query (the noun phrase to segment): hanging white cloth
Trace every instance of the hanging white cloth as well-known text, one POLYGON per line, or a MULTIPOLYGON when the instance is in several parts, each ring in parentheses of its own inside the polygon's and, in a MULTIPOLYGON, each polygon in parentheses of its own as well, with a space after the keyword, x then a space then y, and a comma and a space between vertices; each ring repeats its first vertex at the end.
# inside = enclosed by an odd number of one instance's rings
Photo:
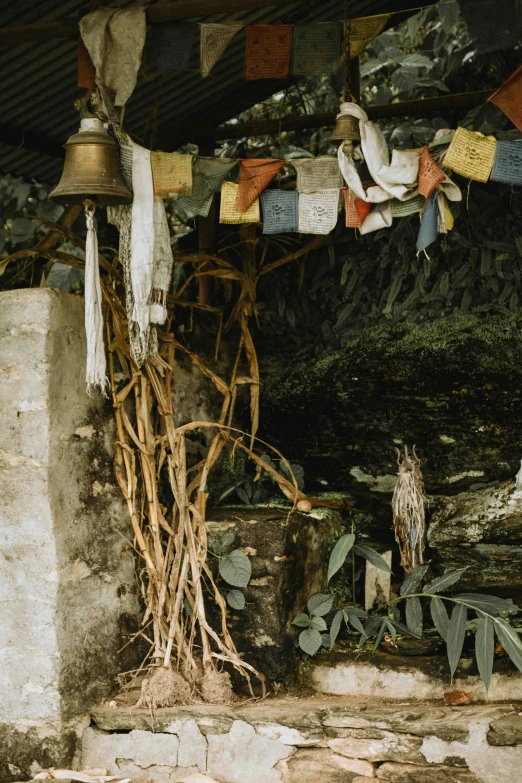
POLYGON ((341 111, 338 117, 349 115, 359 120, 362 155, 372 178, 376 185, 365 190, 355 166, 353 156, 346 153, 342 143, 338 151, 339 165, 346 183, 358 198, 371 203, 381 203, 393 198, 403 201, 415 197, 418 193, 417 179, 418 175, 419 157, 417 153, 403 150, 393 150, 390 164, 388 145, 380 128, 369 120, 366 112, 357 104, 348 102, 341 105, 341 111))
POLYGON ((114 95, 114 106, 123 107, 135 88, 146 36, 146 5, 133 5, 126 8, 99 8, 80 19, 79 25, 81 37, 89 53, 96 71, 96 83, 109 89, 114 95))
POLYGON ((92 387, 98 387, 102 392, 106 392, 108 381, 106 374, 106 363, 104 343, 104 326, 102 308, 102 295, 98 262, 98 244, 94 221, 95 206, 86 203, 85 208, 87 231, 85 255, 85 326, 87 346, 86 379, 88 393, 92 387))
POLYGON ((134 298, 134 308, 131 319, 137 323, 142 334, 146 331, 150 322, 150 299, 153 283, 154 251, 154 194, 150 155, 150 150, 132 142, 133 151, 132 174, 132 180, 134 195, 131 212, 131 229, 130 266, 132 287, 134 298))

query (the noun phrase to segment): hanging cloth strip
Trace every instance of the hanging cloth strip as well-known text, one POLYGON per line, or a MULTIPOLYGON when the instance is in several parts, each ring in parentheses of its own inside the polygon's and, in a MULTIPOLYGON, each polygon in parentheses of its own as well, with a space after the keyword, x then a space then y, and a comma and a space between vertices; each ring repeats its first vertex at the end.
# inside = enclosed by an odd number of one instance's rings
POLYGON ((94 222, 95 206, 86 200, 84 204, 86 218, 87 230, 85 253, 85 327, 87 347, 86 378, 87 389, 88 393, 92 387, 98 387, 104 394, 107 390, 108 380, 106 374, 106 361, 104 343, 104 326, 102 308, 102 295, 98 262, 98 242, 94 222))
POLYGON ((105 87, 114 94, 114 106, 123 107, 135 88, 146 36, 146 5, 133 5, 124 9, 100 8, 88 14, 81 19, 79 25, 81 37, 89 53, 96 70, 96 83, 105 87))
POLYGON ((240 171, 238 195, 236 205, 239 211, 244 212, 251 206, 265 189, 271 181, 281 170, 285 164, 285 160, 273 159, 248 159, 240 161, 240 171))
POLYGON ((399 150, 393 150, 390 164, 388 147, 384 136, 378 126, 368 121, 367 113, 357 104, 348 102, 341 105, 341 111, 338 117, 349 115, 358 118, 362 152, 371 176, 375 184, 365 190, 355 166, 352 155, 346 154, 343 143, 339 147, 338 154, 339 166, 345 181, 357 198, 373 203, 380 203, 393 197, 403 201, 418 195, 417 180, 418 176, 419 156, 416 152, 399 150))

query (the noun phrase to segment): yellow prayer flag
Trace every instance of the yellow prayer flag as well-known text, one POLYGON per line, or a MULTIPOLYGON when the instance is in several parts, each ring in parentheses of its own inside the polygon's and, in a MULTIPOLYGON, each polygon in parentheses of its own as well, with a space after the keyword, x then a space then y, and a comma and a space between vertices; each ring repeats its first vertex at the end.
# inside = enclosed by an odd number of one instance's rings
POLYGON ((469 131, 460 126, 455 133, 445 156, 443 165, 461 175, 473 180, 484 182, 488 181, 494 162, 496 146, 496 139, 491 136, 485 136, 478 132, 469 131))
POLYGON ((246 211, 242 212, 237 209, 236 204, 238 195, 239 185, 235 183, 227 182, 223 182, 221 189, 220 223, 225 224, 255 223, 260 221, 260 210, 259 197, 253 203, 246 211))
POLYGON ((194 160, 194 156, 174 153, 168 153, 154 150, 151 154, 151 164, 154 187, 154 191, 156 195, 166 196, 171 193, 180 193, 186 195, 191 195, 192 191, 192 168, 194 160))
POLYGON ((350 54, 351 59, 362 53, 368 44, 381 33, 392 14, 383 14, 372 16, 359 18, 348 20, 344 20, 344 31, 345 41, 349 40, 350 54))

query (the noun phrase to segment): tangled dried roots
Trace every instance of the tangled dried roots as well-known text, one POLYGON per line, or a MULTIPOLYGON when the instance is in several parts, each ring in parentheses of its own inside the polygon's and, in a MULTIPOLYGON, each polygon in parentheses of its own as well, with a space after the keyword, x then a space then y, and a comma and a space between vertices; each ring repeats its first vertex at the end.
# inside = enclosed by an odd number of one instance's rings
POLYGON ((220 672, 207 670, 203 676, 201 683, 201 694, 204 702, 214 704, 229 704, 235 701, 235 697, 230 680, 230 675, 226 672, 220 672))
POLYGON ((141 695, 136 707, 148 707, 154 709, 161 707, 165 707, 179 705, 184 705, 193 703, 192 688, 182 675, 168 668, 162 666, 155 670, 145 678, 142 684, 141 695))

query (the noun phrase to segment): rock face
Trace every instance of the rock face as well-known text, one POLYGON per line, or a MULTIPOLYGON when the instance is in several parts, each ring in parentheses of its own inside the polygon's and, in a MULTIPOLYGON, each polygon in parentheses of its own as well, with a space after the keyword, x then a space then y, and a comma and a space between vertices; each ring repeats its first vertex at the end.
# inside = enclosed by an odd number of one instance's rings
MULTIPOLYGON (((331 541, 340 535, 341 521, 338 512, 318 508, 308 514, 290 513, 291 509, 251 507, 208 510, 207 525, 210 548, 227 532, 236 535, 232 547, 244 550, 249 556, 252 566, 252 577, 245 591, 246 608, 239 611, 230 610, 229 627, 237 647, 271 681, 284 682, 293 675, 294 663, 291 622, 312 594, 322 592, 326 586, 328 553, 331 541)), ((220 587, 226 589, 227 585, 221 580, 220 587)))
POLYGON ((88 397, 85 387, 85 348, 83 300, 42 288, 0 293, 0 469, 3 477, 0 498, 1 559, 0 563, 0 780, 7 781, 30 775, 30 765, 63 766, 71 762, 77 739, 76 716, 86 713, 89 708, 114 691, 116 675, 123 669, 133 668, 134 660, 121 658, 117 653, 139 621, 132 552, 126 549, 129 522, 119 488, 114 485, 112 462, 112 413, 99 396, 88 397))
POLYGON ((432 554, 435 568, 440 571, 450 567, 469 567, 458 584, 463 587, 485 589, 496 594, 512 596, 522 593, 522 499, 514 495, 515 486, 513 480, 495 486, 459 494, 455 496, 436 498, 428 529, 428 541, 432 554))
POLYGON ((106 768, 110 773, 146 778, 155 783, 171 783, 184 780, 191 774, 207 774, 220 783, 315 783, 319 780, 332 783, 456 783, 519 783, 522 760, 522 739, 507 729, 509 723, 519 717, 517 708, 507 705, 454 708, 386 703, 381 699, 345 706, 338 700, 316 699, 273 700, 231 708, 196 705, 190 707, 160 709, 152 716, 145 710, 100 708, 92 714, 97 727, 85 731, 81 761, 82 766, 106 768), (491 743, 492 735, 510 740, 510 746, 491 743))

